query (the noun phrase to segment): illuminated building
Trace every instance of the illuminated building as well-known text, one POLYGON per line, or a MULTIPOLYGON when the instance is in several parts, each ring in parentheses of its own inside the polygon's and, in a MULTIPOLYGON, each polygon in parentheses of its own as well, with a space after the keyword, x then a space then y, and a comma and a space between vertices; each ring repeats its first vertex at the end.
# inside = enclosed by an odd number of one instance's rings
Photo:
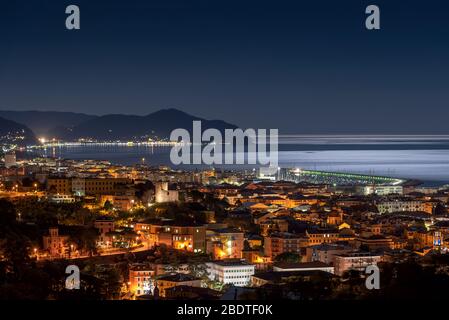
POLYGON ((344 239, 340 239, 340 234, 338 230, 339 229, 312 229, 314 230, 306 231, 306 235, 309 241, 308 245, 312 245, 324 243, 330 243, 338 241, 344 239))
POLYGON ((279 216, 279 218, 275 217, 276 218, 271 218, 260 222, 261 234, 263 236, 267 236, 272 233, 275 232, 288 232, 288 221, 279 216))
POLYGON ((107 234, 115 230, 115 224, 113 219, 111 218, 102 218, 104 219, 99 219, 95 220, 94 225, 95 228, 98 229, 99 233, 98 242, 99 245, 104 247, 108 247, 112 246, 112 236, 111 236, 107 234))
POLYGON ((366 252, 348 252, 350 253, 339 254, 335 255, 335 261, 334 266, 335 270, 335 274, 341 276, 347 271, 352 270, 361 271, 365 271, 366 267, 370 265, 377 265, 382 259, 382 255, 373 254, 366 252))
POLYGON ((184 250, 196 253, 204 253, 206 249, 206 229, 204 226, 196 225, 174 225, 161 223, 157 224, 153 223, 149 224, 145 223, 136 223, 134 227, 135 231, 142 234, 144 241, 146 241, 150 247, 157 245, 164 244, 170 247, 180 250, 184 250))
POLYGON ((49 228, 49 234, 43 237, 43 249, 47 251, 51 258, 61 258, 66 256, 66 252, 69 248, 66 243, 69 237, 67 236, 63 236, 59 235, 59 230, 55 227, 53 228, 49 228))
POLYGON ((52 194, 48 196, 48 197, 49 202, 58 203, 71 203, 75 202, 75 198, 69 195, 65 194, 52 194))
POLYGON ((177 202, 179 199, 179 194, 177 190, 169 190, 168 187, 168 182, 159 182, 155 184, 155 199, 157 203, 172 202, 177 202))
POLYGON ((150 294, 154 285, 153 283, 154 271, 148 264, 133 264, 129 266, 129 272, 128 287, 130 292, 136 295, 150 294))
POLYGON ((52 193, 67 194, 73 194, 81 196, 88 195, 97 195, 114 194, 118 185, 131 183, 129 179, 116 178, 73 178, 75 179, 69 178, 51 177, 47 179, 47 190, 52 193))
POLYGON ((357 247, 362 247, 367 249, 368 250, 373 251, 379 249, 394 249, 395 247, 395 243, 391 237, 386 237, 382 235, 372 235, 368 237, 358 237, 355 239, 355 243, 357 247))
POLYGON ((377 204, 377 207, 380 213, 384 213, 405 212, 403 211, 410 212, 425 212, 432 213, 427 207, 424 202, 412 200, 398 200, 394 201, 387 201, 377 204))
POLYGON ((375 194, 381 196, 392 194, 403 194, 403 186, 399 185, 376 185, 374 186, 363 186, 362 189, 362 194, 365 195, 375 194))
POLYGON ((237 229, 227 228, 229 229, 209 230, 207 232, 207 253, 212 254, 213 259, 218 260, 233 258, 242 258, 242 253, 244 241, 244 233, 237 229))
POLYGON ((123 211, 127 211, 131 210, 136 202, 136 197, 134 196, 122 195, 101 195, 100 198, 100 203, 103 207, 107 201, 112 205, 115 209, 123 211))
POLYGON ((210 262, 206 263, 208 270, 209 277, 211 280, 218 281, 225 284, 232 284, 236 286, 246 286, 250 285, 251 277, 255 272, 255 266, 243 260, 237 259, 230 259, 226 260, 222 260, 210 262))
POLYGON ((50 193, 54 194, 71 195, 72 193, 72 186, 71 179, 69 178, 48 178, 47 181, 47 189, 50 193))
POLYGON ((443 233, 439 231, 435 231, 433 235, 433 244, 434 248, 438 250, 442 248, 444 245, 444 240, 442 234, 443 233))
POLYGON ((352 247, 335 244, 330 244, 326 243, 326 244, 315 245, 306 248, 306 252, 305 261, 309 262, 318 261, 328 264, 333 264, 335 259, 335 255, 340 254, 347 253, 352 251, 352 247))
POLYGON ((16 166, 17 164, 16 159, 16 155, 14 151, 12 152, 10 152, 6 153, 4 157, 5 161, 5 166, 6 168, 10 168, 16 166))
POLYGON ((72 181, 72 191, 75 196, 85 196, 86 194, 86 182, 84 178, 73 178, 72 181))
POLYGON ((325 229, 320 228, 316 229, 306 230, 305 233, 297 234, 285 232, 274 232, 270 235, 265 237, 264 245, 265 255, 274 258, 278 255, 287 252, 291 252, 301 254, 306 247, 326 243, 332 243, 344 240, 352 239, 352 237, 348 238, 347 236, 341 235, 339 229, 325 229))
POLYGON ((175 287, 180 286, 201 287, 201 279, 200 279, 188 274, 177 273, 177 274, 164 275, 157 278, 156 283, 160 291, 160 295, 164 298, 166 294, 166 290, 175 287))
POLYGON ((271 257, 273 259, 279 254, 287 252, 291 252, 301 254, 301 249, 308 245, 308 239, 302 234, 295 234, 284 232, 276 232, 265 238, 264 243, 264 250, 265 256, 271 257))
POLYGON ((274 263, 273 267, 273 271, 276 272, 303 271, 322 271, 334 274, 334 267, 330 265, 323 262, 317 261, 313 261, 315 262, 302 262, 298 263, 286 262, 278 262, 274 263))
POLYGON ((343 223, 343 213, 341 212, 332 212, 327 216, 327 220, 326 221, 328 225, 337 226, 343 223))
POLYGON ((326 278, 330 279, 334 277, 332 273, 327 272, 319 270, 313 270, 309 271, 293 271, 277 272, 271 271, 259 273, 251 277, 251 283, 253 287, 260 287, 265 285, 269 285, 282 286, 289 283, 301 281, 302 282, 307 282, 312 281, 317 278, 326 278))
POLYGON ((8 168, 4 167, 0 167, 0 176, 6 177, 11 176, 24 176, 26 172, 25 169, 25 167, 12 167, 8 168))
POLYGON ((118 185, 128 184, 131 182, 129 179, 119 178, 85 178, 85 191, 86 195, 95 195, 110 194, 114 194, 118 185))
POLYGON ((242 252, 242 258, 246 261, 250 263, 255 265, 255 269, 258 270, 263 270, 268 268, 271 264, 271 258, 265 256, 261 253, 259 249, 244 249, 242 252))

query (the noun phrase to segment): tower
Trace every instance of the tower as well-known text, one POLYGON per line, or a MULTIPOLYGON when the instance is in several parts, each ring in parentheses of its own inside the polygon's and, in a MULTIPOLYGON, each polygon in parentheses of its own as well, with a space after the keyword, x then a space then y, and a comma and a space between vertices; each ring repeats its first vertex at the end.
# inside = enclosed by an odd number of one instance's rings
POLYGON ((5 154, 5 166, 6 168, 10 168, 15 166, 17 165, 16 160, 16 155, 14 151, 10 152, 5 154))

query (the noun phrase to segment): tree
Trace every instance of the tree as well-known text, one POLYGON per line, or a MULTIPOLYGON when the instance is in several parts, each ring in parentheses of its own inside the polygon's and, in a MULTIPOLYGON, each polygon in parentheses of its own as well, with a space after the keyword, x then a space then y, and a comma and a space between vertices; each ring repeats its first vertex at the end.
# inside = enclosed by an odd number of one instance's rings
POLYGON ((154 186, 152 182, 151 181, 147 181, 144 183, 140 183, 136 185, 135 186, 136 191, 135 194, 141 201, 148 201, 150 196, 153 194, 154 186))
POLYGON ((440 203, 439 203, 435 206, 434 211, 434 215, 440 215, 438 216, 445 215, 449 212, 448 211, 447 209, 444 205, 440 203))
POLYGON ((97 254, 97 245, 98 229, 93 228, 80 227, 82 228, 76 228, 69 238, 69 243, 74 243, 79 250, 84 251, 90 256, 97 254))
POLYGON ((201 202, 199 201, 203 200, 204 196, 203 195, 200 191, 196 190, 191 190, 190 192, 189 190, 189 195, 195 203, 196 202, 201 202))
POLYGON ((81 209, 75 211, 74 216, 76 222, 80 225, 85 225, 92 220, 93 216, 89 209, 85 208, 81 208, 81 209))
POLYGON ((188 266, 188 273, 195 277, 200 278, 205 281, 209 280, 209 275, 207 271, 207 266, 203 263, 189 263, 188 266))
POLYGON ((109 211, 113 209, 113 204, 108 200, 106 200, 103 207, 104 207, 105 210, 109 211))
POLYGON ((284 262, 297 263, 301 262, 302 258, 302 256, 296 253, 290 252, 285 252, 276 256, 275 259, 276 262, 284 262))
POLYGON ((5 272, 5 276, 9 275, 10 276, 16 278, 20 278, 21 272, 26 265, 31 262, 29 255, 30 248, 30 244, 27 238, 13 231, 8 231, 1 237, 0 246, 0 256, 3 256, 3 260, 4 264, 3 267, 5 272))
POLYGON ((12 203, 7 200, 3 199, 0 199, 0 228, 4 228, 11 225, 16 223, 16 215, 17 217, 16 209, 12 203))

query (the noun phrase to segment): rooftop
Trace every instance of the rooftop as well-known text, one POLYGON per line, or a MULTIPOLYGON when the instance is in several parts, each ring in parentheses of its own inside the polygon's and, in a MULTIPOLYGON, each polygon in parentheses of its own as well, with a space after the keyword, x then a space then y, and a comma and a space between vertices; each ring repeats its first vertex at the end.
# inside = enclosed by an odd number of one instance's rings
POLYGON ((319 276, 330 277, 334 276, 331 273, 319 270, 306 270, 302 271, 298 271, 276 272, 273 271, 269 272, 258 273, 252 277, 273 282, 279 284, 283 281, 287 280, 290 278, 300 278, 314 276, 319 276))
POLYGON ((200 279, 188 274, 176 273, 177 274, 173 274, 163 275, 159 277, 158 276, 158 280, 176 282, 180 282, 191 281, 200 280, 200 279))
POLYGON ((251 266, 253 265, 249 263, 244 260, 238 259, 223 259, 225 260, 220 260, 212 261, 211 263, 222 266, 251 266))
POLYGON ((293 262, 277 262, 272 266, 282 269, 305 269, 322 268, 331 267, 331 266, 325 263, 319 261, 316 261, 312 262, 297 263, 293 262))
POLYGON ((376 257, 381 255, 377 254, 376 254, 368 252, 356 251, 352 251, 354 252, 350 252, 336 255, 336 257, 355 257, 353 258, 360 257, 376 257))

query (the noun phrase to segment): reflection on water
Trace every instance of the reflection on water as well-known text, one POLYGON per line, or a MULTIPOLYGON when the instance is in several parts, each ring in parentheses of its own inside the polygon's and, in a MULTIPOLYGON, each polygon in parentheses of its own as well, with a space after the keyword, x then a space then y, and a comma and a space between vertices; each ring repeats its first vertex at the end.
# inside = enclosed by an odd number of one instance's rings
MULTIPOLYGON (((409 178, 414 178, 429 181, 449 181, 449 136, 307 136, 292 136, 280 136, 279 165, 286 167, 298 167, 309 169, 362 173, 409 178)), ((98 159, 107 160, 119 164, 130 164, 141 163, 143 157, 147 163, 154 165, 171 165, 169 155, 171 147, 131 146, 97 146, 78 146, 51 148, 39 151, 44 155, 75 159, 98 159)))

